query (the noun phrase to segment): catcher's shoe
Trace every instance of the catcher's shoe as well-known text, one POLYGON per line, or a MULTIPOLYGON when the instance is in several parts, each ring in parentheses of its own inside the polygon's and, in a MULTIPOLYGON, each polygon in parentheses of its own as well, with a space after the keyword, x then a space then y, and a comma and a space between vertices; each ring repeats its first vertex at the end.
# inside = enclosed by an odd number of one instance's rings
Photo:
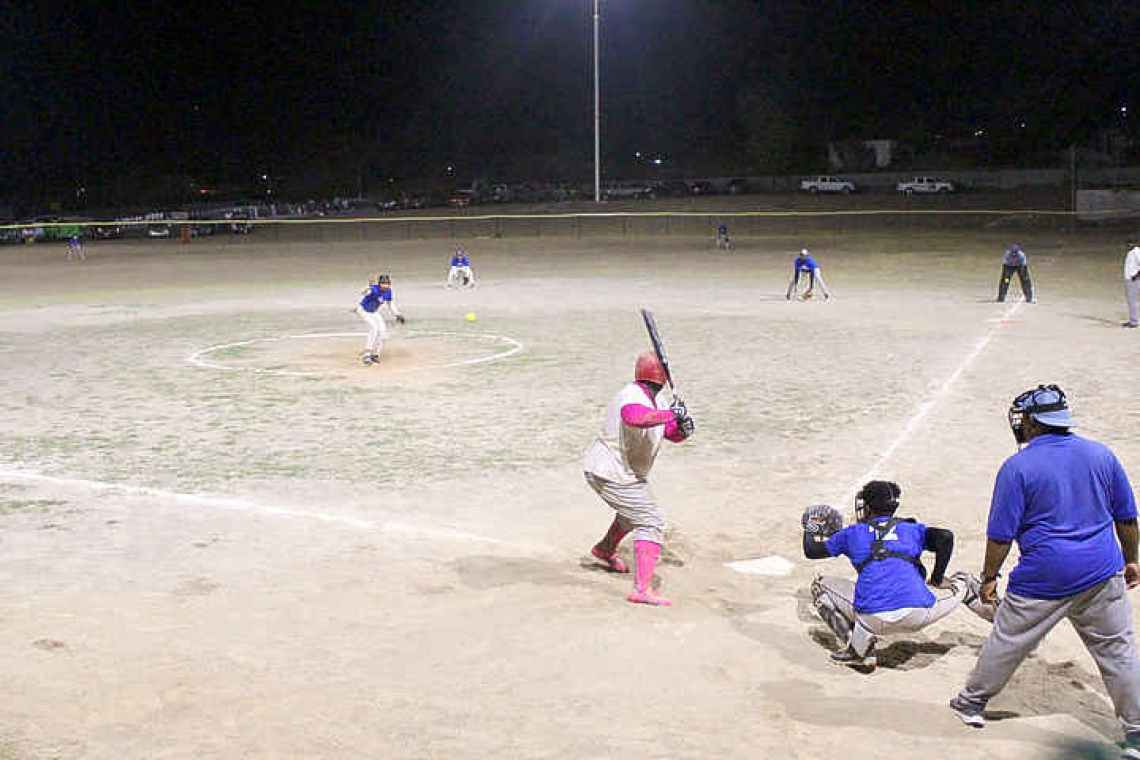
POLYGON ((874 670, 877 665, 877 658, 873 642, 869 647, 866 653, 862 656, 858 655, 853 647, 849 645, 841 650, 833 652, 830 656, 831 661, 837 664, 857 668, 869 672, 874 670))
POLYGON ((627 573, 631 570, 616 553, 608 555, 597 545, 591 549, 591 555, 607 565, 612 572, 619 573, 627 573))
POLYGON ((656 590, 650 588, 640 591, 635 588, 627 597, 628 602, 659 606, 672 606, 672 601, 657 594, 656 590))
POLYGON ((380 357, 379 353, 371 353, 370 356, 370 361, 374 364, 379 363, 380 357))
POLYGON ((364 365, 367 366, 373 363, 374 359, 372 354, 365 353, 361 356, 361 360, 364 365))

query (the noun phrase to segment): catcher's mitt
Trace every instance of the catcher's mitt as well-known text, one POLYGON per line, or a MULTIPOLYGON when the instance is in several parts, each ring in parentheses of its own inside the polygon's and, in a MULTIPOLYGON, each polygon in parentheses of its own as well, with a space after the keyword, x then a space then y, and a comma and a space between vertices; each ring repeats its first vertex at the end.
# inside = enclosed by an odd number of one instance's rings
POLYGON ((839 511, 829 505, 819 504, 806 507, 801 519, 802 527, 806 533, 827 538, 843 529, 843 518, 839 511))

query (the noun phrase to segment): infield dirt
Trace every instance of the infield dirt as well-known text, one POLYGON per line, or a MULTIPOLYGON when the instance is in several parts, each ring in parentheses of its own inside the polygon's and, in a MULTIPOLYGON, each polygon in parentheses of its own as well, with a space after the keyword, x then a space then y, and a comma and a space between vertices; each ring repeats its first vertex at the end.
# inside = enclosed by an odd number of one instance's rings
POLYGON ((811 230, 797 222, 796 234, 738 236, 735 251, 716 251, 707 239, 462 239, 480 281, 474 290, 444 289, 451 242, 326 243, 234 241, 88 243, 89 262, 67 265, 61 246, 0 247, 0 651, 0 758, 14 758, 836 757, 949 759, 1062 757, 1065 742, 1120 738, 1095 667, 1067 623, 1055 630, 992 707, 1002 718, 981 731, 966 730, 945 707, 973 664, 987 626, 962 610, 923 634, 885 640, 878 670, 868 677, 827 663, 831 637, 807 605, 806 590, 816 573, 853 575, 846 563, 802 559, 798 518, 806 504, 828 502, 850 515, 853 490, 873 473, 901 483, 903 512, 957 534, 952 570, 979 570, 992 476, 1014 447, 1004 416, 1014 395, 1043 381, 1064 386, 1083 433, 1112 447, 1134 479, 1140 478, 1140 415, 1135 402, 1140 336, 1121 328, 1123 238, 1112 233, 1029 230, 811 230), (663 448, 650 480, 672 526, 659 584, 677 606, 658 610, 624 602, 630 578, 606 573, 587 556, 611 516, 582 479, 580 460, 609 399, 630 377, 634 356, 649 347, 637 308, 653 308, 698 431, 688 443, 663 448), (358 365, 364 324, 350 311, 366 279, 391 271, 397 302, 407 316, 375 368, 358 365), (1017 241, 1028 254, 1039 304, 994 303, 1002 250, 1017 241), (792 256, 806 244, 823 267, 832 300, 784 301, 792 256), (723 563, 774 555, 795 563, 786 577, 745 576, 723 563), (523 350, 495 361, 467 364, 502 351, 511 339, 523 350), (207 351, 212 367, 190 363, 207 351))

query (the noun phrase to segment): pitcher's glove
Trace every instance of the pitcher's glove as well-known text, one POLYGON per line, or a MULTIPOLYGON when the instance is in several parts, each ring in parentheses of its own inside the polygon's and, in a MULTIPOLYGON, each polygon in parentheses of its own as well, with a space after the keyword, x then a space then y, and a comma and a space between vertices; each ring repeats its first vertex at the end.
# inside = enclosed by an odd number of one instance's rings
POLYGON ((397 323, 401 324, 401 325, 406 323, 406 318, 402 315, 398 315, 396 318, 397 323))
POLYGON ((843 518, 839 511, 829 505, 819 504, 806 507, 801 519, 802 527, 806 533, 824 538, 828 538, 843 529, 843 518))

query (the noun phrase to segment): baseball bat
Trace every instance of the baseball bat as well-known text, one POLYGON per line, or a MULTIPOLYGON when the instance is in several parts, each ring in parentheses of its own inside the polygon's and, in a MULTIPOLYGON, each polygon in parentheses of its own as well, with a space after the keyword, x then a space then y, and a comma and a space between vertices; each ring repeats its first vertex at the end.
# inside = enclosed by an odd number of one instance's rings
POLYGON ((676 396, 677 394, 676 388, 672 377, 669 363, 653 313, 649 309, 642 308, 641 311, 646 328, 656 354, 663 367, 668 384, 672 393, 676 396))

